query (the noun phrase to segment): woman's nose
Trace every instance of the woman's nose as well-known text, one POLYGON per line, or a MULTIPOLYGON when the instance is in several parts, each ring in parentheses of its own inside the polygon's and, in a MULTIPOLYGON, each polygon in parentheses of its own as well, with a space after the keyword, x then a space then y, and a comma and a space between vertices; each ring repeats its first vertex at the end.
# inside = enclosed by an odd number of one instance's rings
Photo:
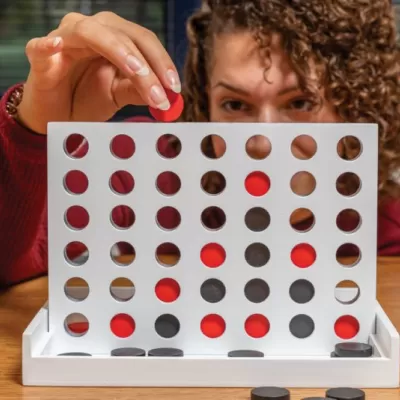
POLYGON ((283 114, 281 113, 275 108, 271 106, 260 107, 258 114, 258 122, 263 123, 281 123, 288 122, 283 114))

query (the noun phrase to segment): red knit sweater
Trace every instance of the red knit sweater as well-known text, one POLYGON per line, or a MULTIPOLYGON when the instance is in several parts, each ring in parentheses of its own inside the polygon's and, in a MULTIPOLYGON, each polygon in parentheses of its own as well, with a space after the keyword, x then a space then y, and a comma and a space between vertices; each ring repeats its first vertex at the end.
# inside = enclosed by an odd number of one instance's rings
MULTIPOLYGON (((47 201, 46 194, 47 178, 46 163, 47 159, 46 148, 46 135, 37 135, 25 129, 6 114, 5 105, 12 88, 0 100, 0 256, 0 287, 14 284, 46 274, 48 266, 47 253, 47 201)), ((400 255, 400 202, 392 202, 380 211, 378 225, 378 236, 377 247, 380 255, 400 255)), ((124 181, 117 178, 114 184, 122 191, 124 187, 124 181)), ((125 220, 122 211, 118 217, 119 223, 123 225, 130 222, 125 220)), ((172 215, 164 215, 165 220, 172 218, 172 215)), ((166 181, 163 185, 171 185, 174 183, 166 181)), ((169 225, 167 220, 164 225, 169 225)), ((74 184, 79 185, 79 181, 74 184)))

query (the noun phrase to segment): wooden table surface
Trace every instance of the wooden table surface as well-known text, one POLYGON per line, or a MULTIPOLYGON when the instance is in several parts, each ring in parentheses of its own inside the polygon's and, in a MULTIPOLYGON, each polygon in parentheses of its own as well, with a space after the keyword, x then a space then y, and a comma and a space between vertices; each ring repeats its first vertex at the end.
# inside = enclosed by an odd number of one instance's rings
MULTIPOLYGON (((39 309, 47 299, 47 278, 42 278, 18 286, 0 294, 0 400, 24 399, 29 400, 93 400, 157 400, 242 400, 249 399, 250 389, 221 389, 217 388, 205 389, 187 388, 159 389, 141 388, 137 389, 131 388, 48 388, 22 387, 21 382, 21 347, 22 333, 39 309)), ((378 279, 378 299, 396 328, 400 331, 400 258, 380 258, 379 262, 378 279)), ((366 390, 368 400, 400 400, 400 390, 396 389, 366 390)), ((303 390, 291 389, 292 399, 297 400, 311 396, 323 396, 324 389, 317 389, 303 390)))

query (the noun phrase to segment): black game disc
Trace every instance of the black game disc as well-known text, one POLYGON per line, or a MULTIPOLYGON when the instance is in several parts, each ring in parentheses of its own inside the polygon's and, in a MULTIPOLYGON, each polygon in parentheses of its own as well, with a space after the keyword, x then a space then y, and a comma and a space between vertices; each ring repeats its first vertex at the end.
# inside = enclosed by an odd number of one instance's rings
POLYGON ((127 347, 125 348, 121 348, 113 349, 111 352, 111 356, 114 357, 144 357, 146 354, 145 350, 138 348, 131 348, 127 347))
POLYGON ((264 353, 259 351, 253 350, 233 350, 235 351, 231 351, 228 353, 228 357, 237 358, 260 358, 264 357, 264 353))
POLYGON ((290 400, 290 393, 287 389, 278 387, 257 387, 259 388, 254 388, 251 392, 251 400, 290 400))
POLYGON ((73 356, 77 357, 84 356, 89 356, 90 358, 91 354, 83 352, 66 352, 68 353, 62 353, 57 355, 60 356, 73 356))
POLYGON ((335 345, 335 352, 338 357, 371 357, 373 353, 373 349, 371 345, 365 343, 351 342, 342 342, 344 343, 339 343, 335 345))
POLYGON ((326 391, 326 397, 333 399, 340 400, 365 400, 365 394, 362 390, 355 388, 349 388, 343 387, 345 388, 332 388, 326 391))
POLYGON ((153 357, 183 357, 184 353, 182 350, 174 348, 156 348, 154 349, 153 349, 148 352, 148 356, 153 357))
POLYGON ((325 397, 309 397, 305 398, 302 398, 302 400, 329 400, 329 398, 325 397))

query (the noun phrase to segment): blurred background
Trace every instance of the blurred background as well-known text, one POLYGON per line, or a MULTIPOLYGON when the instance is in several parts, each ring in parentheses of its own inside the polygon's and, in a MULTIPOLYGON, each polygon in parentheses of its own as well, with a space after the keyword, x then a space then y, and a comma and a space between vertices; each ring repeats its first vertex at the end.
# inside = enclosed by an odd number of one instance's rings
MULTIPOLYGON (((12 85, 25 80, 29 70, 29 66, 25 54, 25 46, 28 40, 33 37, 43 36, 57 27, 62 17, 66 14, 73 11, 88 15, 103 11, 112 11, 124 18, 133 21, 146 27, 156 33, 180 69, 183 63, 186 49, 185 30, 185 22, 187 18, 200 4, 202 0, 0 0, 0 97, 12 85)), ((142 115, 148 110, 128 107, 115 116, 116 120, 137 114, 142 115)))
MULTIPOLYGON (((8 87, 25 79, 28 72, 28 65, 25 55, 25 45, 30 38, 44 35, 56 28, 61 18, 69 12, 74 11, 86 14, 91 14, 105 10, 112 11, 129 20, 134 21, 154 31, 159 37, 180 69, 182 66, 186 49, 185 32, 185 21, 192 11, 199 6, 202 0, 0 0, 0 97, 8 87)), ((138 113, 142 115, 145 110, 132 109, 128 108, 120 112, 115 119, 138 113)), ((393 0, 397 10, 397 19, 400 32, 400 0, 393 0)))

